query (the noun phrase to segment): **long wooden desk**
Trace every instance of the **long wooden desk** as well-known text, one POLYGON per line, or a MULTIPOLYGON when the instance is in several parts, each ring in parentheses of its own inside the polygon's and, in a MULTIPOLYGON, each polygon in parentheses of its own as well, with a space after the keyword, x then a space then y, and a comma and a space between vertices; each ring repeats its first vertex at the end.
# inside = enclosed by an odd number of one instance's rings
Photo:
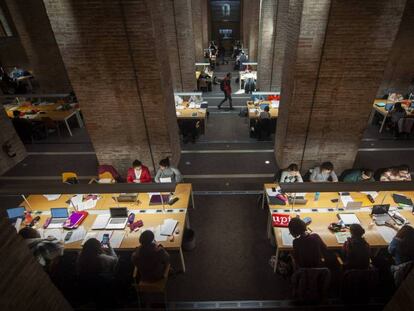
MULTIPOLYGON (((350 192, 351 197, 356 201, 362 202, 363 207, 357 210, 345 210, 340 199, 336 203, 330 200, 339 198, 338 193, 327 193, 321 192, 318 202, 314 200, 314 193, 306 193, 305 198, 309 201, 303 205, 279 205, 269 204, 268 196, 265 189, 277 188, 278 184, 264 184, 263 209, 265 200, 266 200, 269 206, 268 226, 267 230, 268 238, 270 238, 273 231, 276 244, 276 262, 273 270, 276 271, 278 257, 281 251, 293 251, 292 245, 284 245, 282 237, 282 230, 288 230, 272 226, 272 213, 288 214, 292 217, 298 216, 301 218, 310 217, 312 221, 309 228, 320 236, 329 249, 341 249, 343 244, 338 243, 335 234, 328 229, 329 223, 338 222, 337 213, 355 213, 364 228, 366 232, 364 236, 372 249, 387 248, 388 244, 377 229, 378 227, 374 222, 371 216, 371 209, 374 204, 389 204, 393 209, 397 206, 392 197, 392 193, 402 194, 414 200, 414 192, 406 192, 402 191, 394 192, 387 191, 379 192, 373 204, 369 201, 366 194, 355 192, 350 192)), ((397 210, 403 216, 412 224, 414 223, 414 216, 410 210, 397 210)))
POLYGON ((62 104, 57 103, 49 104, 41 104, 35 105, 28 102, 26 102, 19 105, 6 105, 5 108, 7 115, 11 118, 13 118, 13 112, 17 110, 18 111, 25 113, 32 111, 36 113, 25 114, 19 118, 27 119, 33 121, 37 121, 41 122, 44 118, 48 118, 55 122, 62 122, 65 124, 70 136, 73 136, 71 129, 69 125, 68 120, 74 116, 76 117, 78 125, 81 129, 84 125, 82 119, 80 115, 80 110, 76 104, 73 108, 66 110, 60 110, 62 104))
MULTIPOLYGON (((381 126, 379 132, 381 133, 383 130, 385 124, 386 119, 388 116, 389 112, 385 110, 385 107, 378 107, 377 104, 382 103, 389 104, 393 104, 396 102, 384 99, 375 99, 373 105, 373 109, 371 114, 369 123, 372 124, 374 116, 376 112, 382 115, 383 118, 381 126)), ((402 103, 402 107, 406 109, 407 115, 408 116, 414 116, 414 113, 412 109, 411 111, 408 109, 411 103, 411 100, 403 100, 402 103)))
MULTIPOLYGON (((109 214, 109 208, 118 207, 127 207, 129 211, 135 213, 135 221, 142 220, 144 225, 138 232, 131 232, 127 226, 124 230, 125 236, 118 250, 132 250, 139 246, 139 235, 147 228, 153 228, 163 223, 165 219, 171 218, 178 221, 177 227, 173 236, 168 237, 166 241, 159 241, 167 250, 179 251, 181 260, 182 269, 185 271, 185 265, 184 258, 181 246, 184 229, 190 226, 187 211, 190 204, 194 207, 191 184, 177 184, 174 194, 174 196, 180 199, 171 206, 166 203, 164 206, 160 205, 149 205, 149 197, 148 193, 138 193, 138 202, 130 203, 118 203, 113 199, 120 194, 102 194, 97 202, 96 207, 86 210, 89 214, 80 226, 86 231, 90 231, 96 217, 100 214, 109 214)), ((30 195, 20 204, 28 210, 33 212, 33 216, 39 215, 41 219, 37 225, 38 228, 42 228, 47 218, 50 217, 50 209, 57 207, 66 207, 70 212, 75 210, 69 206, 68 201, 73 195, 60 195, 58 200, 49 201, 42 195, 30 195)), ((66 243, 64 247, 69 250, 81 250, 81 241, 70 243, 66 243)), ((62 232, 68 230, 60 229, 62 232)), ((106 230, 95 230, 98 232, 106 230)))
POLYGON ((271 101, 263 100, 256 103, 252 101, 247 101, 246 104, 248 113, 249 121, 248 125, 249 127, 249 133, 251 128, 255 126, 255 121, 259 118, 261 110, 260 107, 261 104, 265 104, 269 105, 269 113, 270 113, 273 125, 276 127, 275 121, 278 117, 278 114, 279 108, 272 108, 271 103, 271 101))
POLYGON ((206 130, 207 110, 207 108, 189 108, 189 104, 188 102, 184 102, 179 106, 181 109, 176 108, 176 112, 177 118, 178 121, 183 120, 196 120, 200 121, 200 125, 201 133, 204 134, 206 130))

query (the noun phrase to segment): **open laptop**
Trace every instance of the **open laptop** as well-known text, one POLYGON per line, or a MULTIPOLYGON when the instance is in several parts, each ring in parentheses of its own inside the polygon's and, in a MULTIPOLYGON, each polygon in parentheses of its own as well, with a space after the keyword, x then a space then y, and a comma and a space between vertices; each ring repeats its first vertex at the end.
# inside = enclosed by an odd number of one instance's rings
POLYGON ((353 202, 348 202, 346 206, 345 205, 345 210, 352 210, 361 208, 363 204, 362 203, 364 202, 358 201, 351 201, 353 202))
POLYGON ((61 228, 63 227, 63 225, 69 216, 67 208, 51 208, 51 219, 49 224, 47 227, 48 229, 61 228))
POLYGON ((8 217, 13 224, 20 218, 20 219, 24 219, 25 215, 25 208, 23 207, 17 207, 15 208, 11 208, 6 210, 8 217))
POLYGON ((128 219, 128 213, 127 208, 110 208, 110 218, 108 223, 105 228, 106 229, 110 230, 117 229, 124 229, 126 226, 128 219))
POLYGON ((270 104, 260 104, 260 110, 263 110, 263 112, 265 108, 270 106, 268 105, 270 104))

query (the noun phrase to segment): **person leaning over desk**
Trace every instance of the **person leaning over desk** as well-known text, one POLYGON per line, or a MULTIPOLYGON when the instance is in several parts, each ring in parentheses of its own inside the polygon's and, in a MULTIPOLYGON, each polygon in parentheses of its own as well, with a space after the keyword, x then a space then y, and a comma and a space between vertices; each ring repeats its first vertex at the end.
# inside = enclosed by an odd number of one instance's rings
POLYGON ((299 218, 295 217, 290 220, 288 227, 290 234, 294 237, 293 244, 293 255, 294 261, 296 266, 300 268, 317 268, 323 266, 323 259, 328 255, 328 251, 327 247, 318 234, 314 233, 309 233, 306 226, 305 222, 299 218))
POLYGON ((152 181, 152 180, 148 167, 144 166, 139 160, 135 160, 132 165, 133 167, 128 169, 127 176, 127 182, 130 183, 148 183, 152 181))
POLYGON ((350 232, 351 236, 345 242, 342 249, 344 260, 344 269, 368 269, 370 262, 370 246, 363 237, 365 231, 360 224, 352 224, 350 227, 350 232))
POLYGON ((282 171, 281 176, 279 182, 282 183, 286 183, 303 182, 302 176, 301 175, 297 164, 292 163, 286 169, 282 171))
POLYGON ((164 159, 161 159, 159 163, 160 167, 157 172, 155 177, 155 181, 156 183, 169 182, 175 182, 177 183, 182 181, 182 176, 180 172, 177 168, 170 166, 170 162, 168 157, 164 159))
POLYGON ((363 170, 357 169, 353 170, 352 170, 345 174, 345 175, 343 178, 343 182, 352 182, 371 181, 375 181, 373 177, 373 171, 366 169, 361 169, 363 170))
POLYGON ((330 181, 334 182, 338 182, 338 178, 335 172, 334 171, 334 167, 332 163, 330 162, 324 162, 319 166, 314 168, 311 173, 310 177, 310 181, 313 182, 326 182, 330 181))
POLYGON ((396 265, 399 265, 409 261, 414 261, 414 228, 409 225, 404 225, 397 233, 391 242, 388 248, 388 252, 393 256, 394 261, 396 265))
POLYGON ((389 168, 384 171, 381 175, 380 177, 380 181, 387 181, 385 182, 392 181, 411 181, 411 175, 409 171, 409 167, 406 165, 400 165, 399 167, 389 168))

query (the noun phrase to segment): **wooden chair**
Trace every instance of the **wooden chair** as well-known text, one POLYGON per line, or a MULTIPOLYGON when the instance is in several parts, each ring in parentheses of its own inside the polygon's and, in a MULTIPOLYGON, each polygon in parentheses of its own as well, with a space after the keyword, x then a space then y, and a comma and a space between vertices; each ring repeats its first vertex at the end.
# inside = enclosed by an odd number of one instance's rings
POLYGON ((63 172, 62 175, 62 182, 65 183, 69 180, 68 179, 74 178, 76 179, 78 178, 76 173, 72 172, 63 172))
MULTIPOLYGON (((104 181, 110 180, 110 183, 114 183, 116 182, 114 177, 113 176, 110 172, 104 172, 98 175, 98 183, 101 183, 100 180, 106 180, 104 181)), ((106 182, 101 182, 104 183, 108 183, 106 182)))
MULTIPOLYGON (((166 309, 166 293, 165 291, 169 273, 170 269, 170 264, 168 264, 164 272, 162 279, 154 282, 139 281, 137 284, 137 279, 139 279, 139 272, 137 268, 138 267, 134 267, 133 276, 133 287, 135 287, 139 304, 141 307, 141 295, 147 295, 145 296, 160 294, 163 296, 163 301, 166 309)), ((145 303, 144 306, 145 308, 145 303)))

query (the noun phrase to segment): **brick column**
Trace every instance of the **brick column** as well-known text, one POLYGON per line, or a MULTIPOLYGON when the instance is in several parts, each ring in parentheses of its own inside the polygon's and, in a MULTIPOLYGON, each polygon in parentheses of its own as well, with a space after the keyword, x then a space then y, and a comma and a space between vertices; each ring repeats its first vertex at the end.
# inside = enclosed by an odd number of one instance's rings
POLYGON ((193 23, 191 7, 191 0, 176 0, 174 1, 160 1, 162 12, 161 17, 164 24, 164 28, 166 36, 166 46, 165 57, 169 57, 173 87, 174 91, 193 91, 196 89, 195 66, 195 49, 193 29, 193 23))
POLYGON ((412 57, 412 52, 410 51, 410 47, 414 41, 414 0, 408 0, 404 12, 399 30, 394 42, 392 50, 384 73, 384 77, 376 97, 380 97, 390 92, 397 92, 405 95, 406 94, 414 91, 414 57, 412 57))
POLYGON ((68 0, 45 0, 47 11, 70 78, 77 95, 86 122, 86 126, 97 154, 99 162, 115 165, 123 174, 132 161, 138 158, 151 168, 163 157, 172 155, 172 163, 178 163, 180 150, 171 79, 171 75, 166 54, 164 25, 160 22, 162 12, 158 1, 145 0, 123 1, 99 1, 79 0, 75 2, 68 0))
POLYGON ((204 48, 203 27, 203 14, 202 10, 203 0, 193 0, 191 4, 192 8, 192 19, 194 39, 195 51, 195 60, 199 62, 203 61, 204 57, 203 52, 204 48))
POLYGON ((210 40, 211 32, 211 26, 210 7, 209 0, 201 0, 201 4, 202 22, 203 43, 203 48, 207 48, 210 40))
POLYGON ((44 5, 42 0, 5 0, 14 24, 17 30, 20 41, 26 53, 29 63, 30 68, 26 68, 33 72, 33 74, 39 84, 41 93, 64 93, 72 90, 66 71, 48 19, 44 5))
POLYGON ((15 130, 10 119, 8 117, 4 109, 0 109, 0 171, 0 175, 1 175, 14 166, 26 157, 26 150, 15 130))
POLYGON ((242 41, 244 46, 249 48, 248 49, 249 60, 257 61, 259 30, 260 6, 260 0, 244 0, 242 8, 242 34, 243 32, 242 41))
POLYGON ((316 1, 304 1, 303 11, 296 51, 289 50, 289 43, 285 54, 292 58, 290 69, 286 65, 283 70, 282 95, 275 150, 279 166, 285 166, 292 162, 298 163, 305 170, 323 161, 331 160, 338 171, 352 167, 363 131, 366 127, 374 98, 381 81, 390 51, 400 23, 405 1, 369 0, 362 2, 354 0, 347 1, 335 0, 320 0, 316 1))
POLYGON ((258 66, 258 86, 261 91, 280 91, 282 75, 282 70, 284 59, 288 25, 287 21, 289 6, 289 1, 275 0, 261 0, 261 11, 259 39, 258 66))

